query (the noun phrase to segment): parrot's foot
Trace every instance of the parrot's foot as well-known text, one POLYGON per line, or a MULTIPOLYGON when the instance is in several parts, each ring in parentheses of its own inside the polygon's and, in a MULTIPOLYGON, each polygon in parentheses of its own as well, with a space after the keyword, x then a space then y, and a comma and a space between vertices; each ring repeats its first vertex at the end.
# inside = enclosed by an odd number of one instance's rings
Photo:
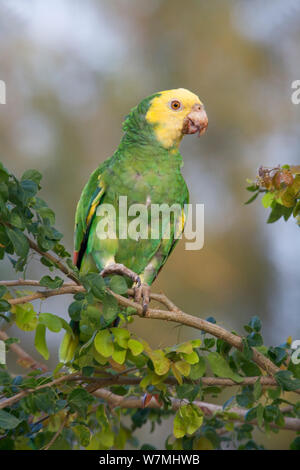
POLYGON ((148 284, 142 283, 141 285, 134 288, 134 297, 136 302, 141 302, 142 300, 143 311, 143 315, 145 315, 147 311, 150 300, 150 287, 148 284))
POLYGON ((139 276, 134 272, 122 264, 118 263, 113 263, 108 265, 101 271, 100 276, 104 277, 111 274, 117 274, 124 275, 130 278, 139 288, 141 285, 141 281, 139 276))

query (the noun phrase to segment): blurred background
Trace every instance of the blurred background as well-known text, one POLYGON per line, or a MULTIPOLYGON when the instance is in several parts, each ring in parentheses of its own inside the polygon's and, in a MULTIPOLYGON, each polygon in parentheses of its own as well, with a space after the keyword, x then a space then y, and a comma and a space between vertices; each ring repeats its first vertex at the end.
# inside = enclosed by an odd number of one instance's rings
MULTIPOLYGON (((195 92, 205 104, 209 119, 208 132, 201 138, 184 138, 181 149, 185 164, 183 170, 193 202, 205 204, 205 245, 201 251, 186 251, 181 241, 154 285, 154 291, 163 291, 185 312, 205 318, 212 315, 225 328, 240 332, 253 315, 259 315, 263 322, 263 333, 267 344, 276 345, 285 341, 290 334, 295 340, 300 338, 299 306, 300 302, 300 265, 299 230, 294 221, 266 224, 267 212, 258 201, 248 207, 243 204, 252 195, 245 190, 247 178, 254 178, 260 165, 299 164, 300 143, 299 130, 300 107, 291 103, 291 83, 300 77, 300 3, 296 0, 209 0, 151 0, 71 0, 0 0, 0 79, 6 81, 7 105, 0 105, 0 159, 6 167, 20 176, 26 169, 35 168, 44 174, 42 196, 57 214, 57 228, 63 233, 66 246, 72 251, 74 212, 81 191, 91 172, 116 150, 122 133, 121 124, 128 111, 144 97, 160 90, 183 87, 195 92)), ((196 335, 191 329, 155 322, 136 320, 132 328, 150 342, 153 347, 169 345, 196 335)), ((67 317, 68 298, 53 298, 43 303, 41 309, 67 317)), ((268 448, 284 448, 290 439, 287 433, 263 441, 268 448)), ((146 441, 159 447, 170 430, 164 425, 161 431, 147 437, 146 441)), ((58 335, 49 334, 51 352, 50 367, 57 359, 58 335)), ((43 272, 39 263, 32 263, 26 277, 39 278, 43 272)), ((1 264, 1 279, 15 278, 10 264, 1 264)), ((22 343, 33 355, 33 334, 23 333, 22 343)), ((20 334, 12 327, 8 333, 14 337, 20 334)))

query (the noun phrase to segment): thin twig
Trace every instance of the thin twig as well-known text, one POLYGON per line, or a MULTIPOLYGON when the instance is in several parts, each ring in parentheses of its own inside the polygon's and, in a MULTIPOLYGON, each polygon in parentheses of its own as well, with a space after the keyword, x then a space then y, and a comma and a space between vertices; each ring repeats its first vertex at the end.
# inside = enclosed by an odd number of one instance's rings
POLYGON ((74 376, 79 374, 76 372, 74 373, 62 376, 52 381, 45 384, 39 386, 33 389, 27 389, 22 391, 15 395, 0 402, 0 409, 10 406, 29 394, 54 385, 57 385, 62 382, 71 381, 74 376))
POLYGON ((58 430, 47 445, 40 450, 48 450, 54 443, 58 437, 60 435, 68 420, 69 415, 67 413, 64 418, 58 430))
POLYGON ((28 241, 30 248, 32 249, 38 253, 42 256, 46 258, 50 261, 62 272, 68 277, 73 280, 76 284, 80 284, 80 283, 77 278, 68 267, 64 265, 59 258, 56 257, 48 252, 45 252, 41 250, 35 242, 28 237, 26 237, 28 241))
MULTIPOLYGON (((6 280, 0 281, 0 285, 9 287, 22 286, 33 286, 42 287, 39 281, 35 280, 29 280, 19 279, 17 280, 6 280)), ((75 283, 73 282, 68 282, 70 283, 65 283, 60 287, 68 287, 75 286, 75 283)))

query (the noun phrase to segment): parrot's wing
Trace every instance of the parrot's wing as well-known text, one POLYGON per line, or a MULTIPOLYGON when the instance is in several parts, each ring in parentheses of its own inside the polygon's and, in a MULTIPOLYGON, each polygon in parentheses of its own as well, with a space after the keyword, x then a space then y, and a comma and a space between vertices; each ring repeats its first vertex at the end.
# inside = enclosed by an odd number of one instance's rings
MULTIPOLYGON (((170 238, 166 238, 162 237, 159 245, 156 251, 152 256, 149 262, 143 272, 141 276, 143 282, 150 284, 154 281, 168 259, 182 235, 184 230, 187 214, 186 204, 182 209, 181 214, 175 219, 175 223, 172 224, 173 228, 170 238)), ((188 201, 188 197, 185 203, 185 205, 188 201)))
POLYGON ((105 193, 105 186, 101 180, 102 172, 102 168, 98 167, 92 174, 82 193, 77 206, 75 218, 75 245, 73 262, 79 269, 81 264, 82 259, 85 252, 90 230, 92 220, 98 206, 105 193))

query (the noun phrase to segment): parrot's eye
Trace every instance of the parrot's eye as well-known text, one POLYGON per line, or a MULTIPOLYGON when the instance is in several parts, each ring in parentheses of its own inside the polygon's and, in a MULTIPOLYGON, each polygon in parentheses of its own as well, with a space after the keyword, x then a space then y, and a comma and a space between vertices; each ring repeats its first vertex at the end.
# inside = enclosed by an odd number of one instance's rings
POLYGON ((176 110, 176 111, 181 109, 182 105, 181 105, 180 101, 176 100, 172 100, 170 103, 170 105, 171 109, 176 110))

